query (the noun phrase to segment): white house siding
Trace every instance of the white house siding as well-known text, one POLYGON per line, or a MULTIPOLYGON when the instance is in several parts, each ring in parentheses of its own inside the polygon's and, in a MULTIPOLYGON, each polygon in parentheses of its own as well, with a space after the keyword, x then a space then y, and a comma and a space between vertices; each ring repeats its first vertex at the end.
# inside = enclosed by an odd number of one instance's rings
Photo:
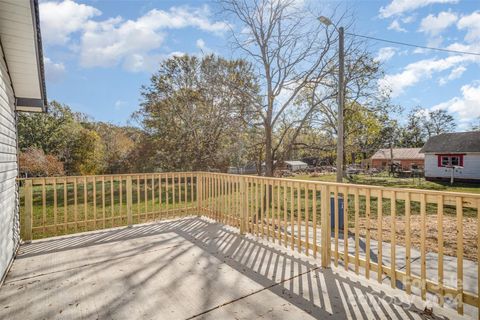
MULTIPOLYGON (((455 178, 464 179, 471 179, 480 180, 480 153, 465 153, 463 160, 463 169, 456 169, 454 176, 455 178)), ((438 156, 435 154, 425 154, 425 177, 430 178, 451 178, 451 169, 443 167, 438 167, 438 156)))
POLYGON ((0 282, 13 257, 19 241, 18 224, 18 196, 16 184, 17 170, 17 152, 16 121, 14 107, 14 96, 13 91, 5 62, 3 50, 0 45, 0 282))

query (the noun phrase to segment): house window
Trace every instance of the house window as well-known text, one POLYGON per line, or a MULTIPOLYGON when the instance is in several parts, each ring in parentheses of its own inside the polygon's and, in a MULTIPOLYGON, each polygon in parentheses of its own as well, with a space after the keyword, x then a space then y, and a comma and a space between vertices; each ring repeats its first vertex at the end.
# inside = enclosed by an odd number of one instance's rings
POLYGON ((459 166, 460 164, 460 159, 459 161, 460 157, 458 156, 452 156, 450 159, 451 165, 455 166, 459 166))
POLYGON ((463 155, 438 155, 438 166, 441 167, 459 166, 463 166, 463 155))
POLYGON ((441 159, 441 166, 444 167, 449 166, 449 160, 450 160, 448 156, 442 156, 441 159))

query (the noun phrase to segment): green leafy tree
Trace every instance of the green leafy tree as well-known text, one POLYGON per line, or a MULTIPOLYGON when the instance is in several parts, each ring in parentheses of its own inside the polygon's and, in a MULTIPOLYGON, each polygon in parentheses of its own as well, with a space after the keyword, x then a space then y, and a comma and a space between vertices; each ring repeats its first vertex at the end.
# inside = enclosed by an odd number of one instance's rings
POLYGON ((400 129, 399 146, 409 148, 418 148, 423 146, 426 141, 427 137, 427 132, 425 129, 426 120, 421 108, 417 107, 408 113, 406 125, 400 129))
POLYGON ((135 141, 135 134, 138 129, 130 127, 125 127, 117 126, 109 123, 99 122, 92 125, 93 130, 100 136, 103 147, 104 155, 103 164, 105 173, 126 173, 132 171, 128 162, 128 158, 135 148, 138 141, 135 141))
POLYGON ((46 154, 53 154, 59 157, 60 159, 64 159, 72 140, 77 132, 81 129, 81 125, 78 120, 81 117, 79 113, 75 113, 67 106, 53 100, 49 105, 49 109, 48 113, 19 113, 18 124, 18 140, 20 152, 32 147, 40 149, 46 154))
POLYGON ((154 154, 150 156, 158 170, 204 170, 211 168, 226 170, 234 156, 229 150, 240 143, 245 125, 242 116, 258 89, 248 63, 241 60, 228 60, 212 55, 200 57, 185 55, 173 57, 163 62, 157 72, 152 76, 150 85, 142 88, 143 101, 140 110, 134 115, 149 136, 149 143, 154 154))
POLYGON ((75 136, 72 143, 69 156, 66 162, 66 168, 70 174, 81 175, 88 175, 97 174, 103 172, 104 164, 104 146, 99 135, 93 130, 82 128, 75 136))

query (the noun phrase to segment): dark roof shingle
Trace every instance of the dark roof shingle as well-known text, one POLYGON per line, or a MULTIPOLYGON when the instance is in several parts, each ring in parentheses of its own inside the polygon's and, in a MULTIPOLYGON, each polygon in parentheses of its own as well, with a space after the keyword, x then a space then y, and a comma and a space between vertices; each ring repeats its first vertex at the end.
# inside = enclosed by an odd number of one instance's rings
POLYGON ((425 153, 447 153, 470 152, 480 152, 480 131, 474 131, 472 132, 468 132, 446 133, 431 137, 425 144, 420 152, 425 153))

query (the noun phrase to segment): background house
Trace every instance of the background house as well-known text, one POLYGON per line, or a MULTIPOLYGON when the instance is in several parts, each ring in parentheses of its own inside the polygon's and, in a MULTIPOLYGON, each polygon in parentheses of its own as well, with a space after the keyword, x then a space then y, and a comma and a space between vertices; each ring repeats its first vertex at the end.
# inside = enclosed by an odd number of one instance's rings
POLYGON ((0 284, 12 261, 19 244, 18 191, 16 180, 18 171, 16 111, 45 111, 46 101, 41 41, 38 17, 38 6, 37 1, 23 0, 0 0, 0 284))
POLYGON ((297 171, 304 170, 308 168, 308 164, 302 161, 284 161, 284 165, 288 171, 297 171))
POLYGON ((409 170, 413 167, 424 168, 424 164, 425 158, 424 154, 420 153, 421 148, 395 148, 391 149, 379 149, 371 158, 371 167, 382 170, 387 169, 392 161, 392 153, 393 155, 393 163, 398 164, 402 170, 409 170))
POLYGON ((454 179, 457 180, 480 182, 480 132, 461 132, 459 133, 447 133, 438 135, 430 138, 421 150, 425 155, 425 178, 429 180, 442 179, 450 179, 452 175, 452 170, 454 170, 454 179))

